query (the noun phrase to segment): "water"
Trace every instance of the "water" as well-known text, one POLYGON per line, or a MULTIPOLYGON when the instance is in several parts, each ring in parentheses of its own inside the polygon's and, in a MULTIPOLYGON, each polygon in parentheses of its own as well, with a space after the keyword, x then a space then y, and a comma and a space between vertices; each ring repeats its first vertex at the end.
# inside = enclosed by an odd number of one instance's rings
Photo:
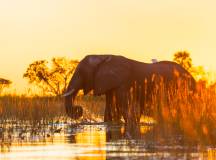
POLYGON ((157 133, 153 130, 154 126, 148 125, 143 125, 139 127, 140 132, 139 137, 132 137, 129 135, 125 134, 125 129, 123 125, 108 125, 103 123, 90 125, 78 125, 63 123, 57 123, 55 124, 48 124, 42 127, 39 126, 33 127, 29 125, 21 126, 17 125, 12 127, 10 125, 0 128, 0 139, 1 145, 0 160, 7 160, 58 160, 103 160, 108 159, 112 160, 119 159, 125 160, 130 159, 136 160, 147 159, 155 160, 156 159, 166 159, 170 160, 179 159, 216 159, 216 150, 213 146, 209 145, 204 146, 199 144, 182 142, 182 135, 173 135, 164 139, 157 136, 161 133, 157 133))

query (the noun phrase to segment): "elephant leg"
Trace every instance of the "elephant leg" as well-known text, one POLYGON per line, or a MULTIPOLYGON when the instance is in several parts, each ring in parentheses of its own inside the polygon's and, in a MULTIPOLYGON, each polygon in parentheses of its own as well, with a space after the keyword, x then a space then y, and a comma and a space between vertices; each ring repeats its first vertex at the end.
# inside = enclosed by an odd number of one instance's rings
POLYGON ((111 111, 112 109, 112 117, 114 121, 118 123, 122 121, 121 120, 122 114, 121 115, 119 100, 117 95, 117 91, 115 91, 117 90, 113 91, 113 96, 112 107, 111 111))
POLYGON ((155 91, 152 84, 149 82, 147 86, 147 90, 145 91, 147 91, 144 97, 144 106, 141 112, 143 113, 143 115, 147 116, 151 116, 152 101, 153 101, 152 97, 155 91))
POLYGON ((127 103, 128 99, 127 94, 127 90, 123 87, 121 87, 117 89, 116 92, 116 100, 118 111, 119 116, 121 119, 122 115, 126 124, 128 120, 128 114, 127 109, 128 111, 128 105, 127 103))
POLYGON ((140 88, 139 86, 138 97, 138 102, 140 109, 140 114, 138 118, 140 122, 141 119, 141 116, 144 115, 145 103, 145 89, 144 82, 143 82, 139 84, 140 88))
POLYGON ((139 106, 135 105, 131 99, 134 96, 129 94, 131 94, 128 88, 121 88, 120 90, 119 88, 118 96, 120 112, 122 115, 125 121, 125 128, 124 135, 127 136, 125 137, 130 139, 133 138, 138 138, 139 134, 139 126, 137 122, 139 121, 140 117, 136 112, 137 108, 134 108, 139 106))
POLYGON ((105 112, 104 121, 109 122, 113 121, 118 123, 119 121, 120 123, 121 119, 122 113, 121 115, 120 110, 117 98, 116 91, 111 91, 107 93, 106 96, 107 100, 106 98, 106 105, 105 112))
POLYGON ((106 103, 104 117, 104 122, 111 122, 112 120, 112 108, 111 110, 112 106, 112 94, 113 93, 110 92, 106 93, 106 103))

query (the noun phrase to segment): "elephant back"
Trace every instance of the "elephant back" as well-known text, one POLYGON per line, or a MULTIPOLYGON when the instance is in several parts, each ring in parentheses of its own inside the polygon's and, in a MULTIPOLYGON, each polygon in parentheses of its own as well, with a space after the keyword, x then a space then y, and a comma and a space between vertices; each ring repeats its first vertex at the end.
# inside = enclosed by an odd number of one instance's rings
POLYGON ((162 61, 152 64, 152 67, 155 73, 162 76, 162 77, 168 81, 174 80, 175 81, 185 81, 188 86, 190 90, 195 91, 196 89, 196 82, 192 75, 186 69, 180 65, 174 62, 168 61, 162 61))

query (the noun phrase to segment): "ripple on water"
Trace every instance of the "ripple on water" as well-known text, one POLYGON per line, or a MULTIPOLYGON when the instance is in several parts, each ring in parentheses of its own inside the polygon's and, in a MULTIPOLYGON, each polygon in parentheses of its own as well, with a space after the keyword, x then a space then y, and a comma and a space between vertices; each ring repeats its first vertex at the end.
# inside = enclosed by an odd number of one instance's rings
MULTIPOLYGON (((33 132, 31 126, 25 128, 19 127, 15 128, 11 134, 9 128, 3 134, 1 138, 1 149, 0 160, 16 160, 37 159, 50 160, 61 159, 65 160, 80 159, 86 160, 91 159, 95 160, 112 159, 144 159, 142 158, 151 159, 216 159, 216 148, 193 146, 188 146, 184 144, 172 143, 170 142, 166 144, 150 138, 144 132, 140 139, 125 139, 123 132, 122 125, 108 126, 104 124, 98 125, 87 125, 73 126, 65 124, 55 125, 50 125, 37 129, 37 131, 33 132), (19 137, 21 132, 24 138, 19 137), (56 133, 55 131, 59 129, 56 133)), ((144 129, 147 133, 150 129, 144 129)), ((179 135, 175 137, 179 138, 179 135)))

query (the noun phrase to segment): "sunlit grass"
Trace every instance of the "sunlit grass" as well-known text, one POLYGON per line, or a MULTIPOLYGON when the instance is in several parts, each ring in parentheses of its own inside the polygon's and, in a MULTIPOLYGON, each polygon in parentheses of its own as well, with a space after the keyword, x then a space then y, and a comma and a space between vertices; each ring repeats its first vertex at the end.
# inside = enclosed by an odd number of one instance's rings
POLYGON ((203 143, 215 143, 216 141, 216 93, 215 87, 211 86, 207 87, 202 83, 198 83, 196 92, 192 94, 189 94, 180 88, 176 95, 169 95, 163 94, 163 90, 159 96, 154 99, 152 110, 153 114, 153 118, 155 119, 160 130, 168 135, 179 133, 184 135, 186 140, 203 143), (172 97, 168 102, 164 100, 164 96, 172 97))
MULTIPOLYGON (((46 121, 52 121, 60 119, 70 119, 66 114, 64 104, 64 99, 60 97, 37 97, 39 96, 31 97, 12 95, 8 95, 10 96, 1 96, 0 99, 0 120, 1 122, 12 121, 17 121, 17 122, 21 121, 38 122, 42 123, 46 121)), ((89 96, 81 97, 83 96, 78 96, 75 103, 80 105, 85 108, 84 109, 84 114, 83 119, 91 119, 96 121, 98 120, 102 120, 103 113, 105 105, 104 101, 104 97, 93 97, 89 96)))
MULTIPOLYGON (((183 134, 186 140, 207 143, 216 143, 216 89, 214 85, 206 87, 205 83, 199 82, 195 93, 189 95, 185 88, 181 88, 174 95, 172 91, 168 93, 160 86, 153 96, 153 101, 151 107, 152 112, 151 117, 142 116, 140 122, 143 123, 150 123, 155 125, 155 127, 158 131, 158 136, 167 135, 171 136, 178 133, 183 134)), ((64 99, 59 97, 34 97, 16 96, 13 95, 9 96, 0 96, 0 122, 2 127, 6 124, 14 124, 21 125, 26 124, 31 124, 39 126, 45 124, 58 122, 60 121, 64 123, 71 122, 84 122, 88 123, 101 122, 103 121, 105 102, 105 97, 82 96, 78 96, 75 103, 82 106, 84 109, 84 114, 81 120, 77 121, 73 121, 66 115, 64 105, 64 99)), ((146 133, 146 128, 140 128, 141 133, 146 133)), ((132 102, 131 104, 133 108, 134 107, 132 102)))

